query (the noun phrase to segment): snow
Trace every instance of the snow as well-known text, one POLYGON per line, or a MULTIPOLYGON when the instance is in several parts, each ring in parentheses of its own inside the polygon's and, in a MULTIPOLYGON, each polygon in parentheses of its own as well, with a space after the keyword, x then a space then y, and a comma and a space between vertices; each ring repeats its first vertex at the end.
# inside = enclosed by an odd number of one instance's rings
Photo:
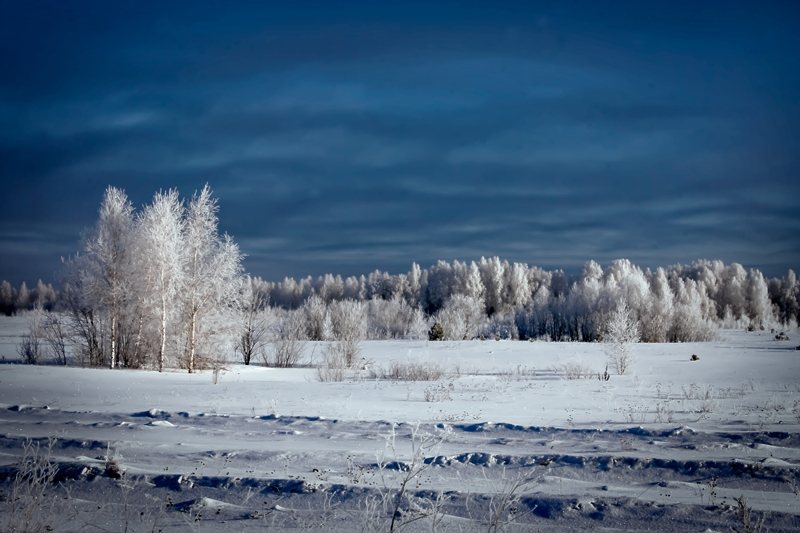
MULTIPOLYGON (((724 331, 720 341, 694 344, 638 344, 632 375, 567 381, 560 365, 579 360, 595 373, 604 371, 607 357, 601 344, 504 341, 371 341, 363 343, 363 370, 350 371, 344 383, 319 383, 314 366, 324 343, 308 343, 303 367, 286 369, 230 364, 215 386, 209 371, 198 374, 20 365, 14 348, 25 322, 7 317, 0 324, 0 428, 0 462, 9 473, 22 452, 25 439, 57 438, 52 451, 62 482, 71 489, 70 511, 59 510, 60 528, 73 531, 92 523, 108 530, 139 529, 243 531, 265 527, 354 531, 370 516, 386 517, 368 508, 413 465, 412 443, 418 446, 423 433, 437 446, 424 455, 424 466, 408 489, 424 507, 447 495, 436 531, 485 531, 502 498, 517 483, 509 531, 563 531, 588 528, 610 531, 727 531, 738 524, 734 498, 741 496, 772 532, 800 530, 800 357, 797 334, 779 342, 768 332, 724 331), (405 382, 374 378, 392 362, 439 362, 448 372, 437 382, 405 382), (378 455, 396 423, 396 446, 379 469, 378 455), (120 481, 105 474, 106 457, 113 455, 125 473, 120 481), (446 425, 453 429, 443 442, 436 440, 446 425)), ((407 530, 431 531, 431 517, 415 521, 407 530)))

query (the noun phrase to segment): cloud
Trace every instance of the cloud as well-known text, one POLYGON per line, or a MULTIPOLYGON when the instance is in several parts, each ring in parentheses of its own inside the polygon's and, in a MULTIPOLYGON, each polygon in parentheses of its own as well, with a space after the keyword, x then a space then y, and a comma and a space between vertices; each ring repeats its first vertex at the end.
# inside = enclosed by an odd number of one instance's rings
POLYGON ((15 6, 0 26, 0 172, 5 190, 0 203, 0 228, 38 228, 29 238, 0 235, 1 277, 26 276, 31 264, 63 253, 94 220, 103 189, 110 184, 124 188, 138 208, 158 190, 176 187, 187 197, 208 182, 220 199, 221 226, 241 244, 250 271, 268 278, 332 271, 355 275, 378 268, 404 272, 413 260, 428 265, 440 258, 474 259, 494 255, 549 267, 576 268, 589 259, 609 261, 625 255, 649 267, 710 256, 768 268, 772 276, 800 261, 796 236, 798 184, 798 77, 791 69, 800 55, 790 22, 794 7, 765 8, 758 18, 734 5, 722 12, 702 6, 667 6, 527 5, 463 3, 456 9, 446 3, 379 5, 257 5, 143 1, 129 5, 62 3, 45 10, 36 1, 15 6))

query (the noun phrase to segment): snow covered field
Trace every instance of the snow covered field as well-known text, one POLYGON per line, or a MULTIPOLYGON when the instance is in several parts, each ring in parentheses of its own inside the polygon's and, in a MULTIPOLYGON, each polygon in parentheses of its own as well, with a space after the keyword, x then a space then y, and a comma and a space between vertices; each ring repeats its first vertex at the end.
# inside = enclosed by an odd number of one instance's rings
POLYGON ((322 343, 308 343, 302 368, 281 369, 231 364, 215 386, 210 373, 158 372, 21 365, 15 349, 26 322, 16 317, 0 320, 0 489, 9 494, 13 470, 29 437, 46 448, 48 436, 56 438, 51 451, 61 485, 55 505, 52 527, 70 531, 211 531, 292 530, 388 531, 400 487, 404 489, 393 528, 409 531, 631 531, 744 531, 737 497, 770 532, 800 531, 800 335, 779 342, 768 332, 723 331, 721 341, 698 344, 639 344, 633 374, 598 380, 607 363, 602 344, 504 341, 373 341, 364 343, 365 370, 350 373, 343 383, 319 383, 312 363, 319 358, 322 343), (393 362, 442 367, 445 375, 437 381, 403 381, 384 377, 393 362), (591 369, 591 378, 566 379, 565 364, 591 369), (119 480, 106 472, 108 457, 113 455, 124 473, 119 480))

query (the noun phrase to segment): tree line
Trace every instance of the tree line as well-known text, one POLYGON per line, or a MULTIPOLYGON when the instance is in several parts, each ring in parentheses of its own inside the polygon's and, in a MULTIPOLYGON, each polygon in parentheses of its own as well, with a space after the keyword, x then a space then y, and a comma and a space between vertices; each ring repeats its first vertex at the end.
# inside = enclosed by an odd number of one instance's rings
POLYGON ((6 316, 12 316, 15 312, 30 310, 37 306, 41 307, 49 311, 55 309, 58 303, 58 294, 51 284, 45 285, 40 279, 34 289, 28 289, 26 282, 22 282, 19 290, 15 289, 8 281, 4 280, 0 284, 0 312, 6 316))
MULTIPOLYGON (((66 364, 66 346, 81 365, 155 369, 184 368, 190 372, 217 365, 221 356, 236 351, 247 365, 254 357, 279 367, 296 364, 305 341, 335 341, 343 359, 352 365, 362 339, 427 338, 435 325, 436 338, 455 340, 493 338, 589 342, 603 340, 611 316, 623 306, 637 325, 644 342, 689 342, 715 339, 718 328, 796 328, 800 317, 800 285, 791 269, 783 278, 766 279, 757 269, 746 270, 740 264, 709 260, 645 271, 623 258, 604 268, 590 260, 576 276, 492 257, 470 262, 440 261, 425 270, 415 263, 408 272, 395 275, 380 271, 344 279, 335 274, 271 282, 244 274, 240 249, 228 235, 218 233, 218 205, 207 186, 187 200, 173 190, 155 193, 152 202, 137 213, 122 190, 110 187, 106 190, 95 226, 82 235, 80 253, 66 260, 57 291, 40 281, 32 292, 23 283, 18 292, 5 281, 0 286, 0 304, 5 314, 34 309, 34 314, 49 311, 47 320, 34 319, 59 354, 53 358, 66 364)), ((25 357, 32 362, 39 356, 30 350, 25 357)))
POLYGON ((596 341, 602 338, 608 317, 621 303, 625 303, 639 324, 644 342, 686 342, 711 340, 719 327, 759 329, 774 327, 795 328, 800 320, 800 286, 792 269, 782 278, 767 279, 756 269, 745 270, 741 264, 702 260, 690 264, 643 270, 625 259, 616 260, 604 269, 594 261, 586 263, 578 276, 570 277, 561 270, 548 271, 522 263, 512 263, 493 257, 470 262, 440 262, 424 270, 415 263, 408 273, 396 275, 376 271, 366 276, 343 278, 329 274, 317 278, 285 279, 281 282, 267 282, 256 278, 254 282, 272 305, 291 310, 304 307, 311 298, 319 298, 326 302, 349 299, 367 302, 375 308, 371 314, 391 314, 408 317, 404 304, 443 326, 446 338, 457 340, 483 336, 560 341, 596 341))

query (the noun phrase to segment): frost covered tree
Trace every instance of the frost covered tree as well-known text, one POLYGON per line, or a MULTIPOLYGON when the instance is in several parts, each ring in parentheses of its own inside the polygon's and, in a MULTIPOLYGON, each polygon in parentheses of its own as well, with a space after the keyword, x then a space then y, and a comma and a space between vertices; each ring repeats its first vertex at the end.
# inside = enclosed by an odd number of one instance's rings
POLYGON ((52 286, 52 284, 44 284, 42 280, 39 279, 36 287, 32 292, 32 299, 34 304, 39 304, 45 311, 52 311, 57 303, 58 296, 55 290, 52 286))
POLYGON ((402 295, 405 291, 405 286, 407 282, 404 274, 392 277, 389 273, 376 270, 367 276, 366 287, 366 299, 377 299, 390 300, 395 297, 402 295))
POLYGON ((507 288, 507 293, 506 300, 511 307, 522 307, 526 305, 531 298, 531 292, 528 277, 528 266, 524 264, 514 263, 509 273, 509 282, 507 288))
POLYGON ((650 285, 643 271, 626 259, 620 259, 612 262, 603 274, 602 307, 610 310, 618 301, 624 301, 633 312, 635 317, 640 317, 646 312, 651 295, 650 285))
POLYGON ((645 308, 640 316, 642 324, 642 338, 644 342, 666 342, 669 329, 673 320, 674 306, 674 296, 670 289, 666 273, 663 268, 658 268, 655 273, 647 272, 650 288, 650 295, 646 302, 645 308))
POLYGON ((424 303, 425 311, 432 314, 439 310, 454 292, 455 278, 455 274, 452 265, 445 261, 440 260, 427 271, 427 282, 424 289, 424 303))
POLYGON ((237 246, 227 234, 220 237, 218 233, 217 202, 211 198, 211 189, 206 185, 199 194, 195 194, 187 207, 182 226, 182 242, 179 257, 183 258, 181 272, 177 273, 174 283, 181 301, 183 326, 187 340, 185 362, 189 372, 194 372, 197 365, 198 348, 206 345, 210 339, 211 320, 219 320, 219 311, 234 308, 239 293, 242 257, 237 246))
POLYGON ((772 304, 769 297, 769 293, 767 284, 761 272, 751 268, 746 278, 744 287, 746 307, 746 314, 748 318, 753 326, 765 327, 766 323, 772 318, 772 304))
POLYGON ((156 358, 156 365, 159 371, 163 371, 166 365, 167 346, 170 322, 179 311, 176 301, 182 282, 183 271, 180 259, 182 254, 183 214, 184 208, 176 190, 156 193, 151 204, 146 206, 140 217, 138 226, 140 253, 143 260, 140 274, 143 279, 144 301, 146 307, 157 321, 158 343, 156 358))
POLYGON ((640 341, 640 332, 639 325, 631 310, 623 300, 618 305, 607 321, 605 334, 603 339, 609 346, 607 351, 609 358, 609 362, 618 374, 622 375, 627 373, 633 364, 635 356, 635 344, 640 341))
POLYGON ((486 317, 483 311, 484 304, 481 300, 477 300, 469 296, 457 294, 450 298, 436 316, 435 321, 440 324, 444 332, 444 338, 448 340, 469 340, 475 338, 479 328, 486 317))
POLYGON ((747 273, 741 264, 733 263, 728 267, 721 267, 721 285, 717 290, 715 295, 717 299, 717 314, 719 318, 724 318, 728 312, 736 319, 740 319, 746 315, 746 301, 745 288, 747 273))
POLYGON ((262 353, 265 365, 286 368, 291 367, 298 363, 303 353, 306 344, 305 327, 302 310, 292 310, 277 318, 276 331, 271 351, 262 353))
MULTIPOLYGON (((105 192, 99 211, 98 222, 82 238, 82 253, 66 261, 67 268, 62 278, 61 304, 67 312, 64 330, 69 338, 76 342, 78 359, 84 364, 95 366, 107 364, 112 368, 122 365, 129 367, 140 365, 133 347, 140 345, 141 331, 137 331, 136 325, 140 312, 139 282, 141 278, 138 266, 141 254, 138 235, 132 207, 123 191, 110 186, 105 192)), ((54 300, 55 293, 50 286, 39 283, 36 288, 37 298, 46 308, 48 300, 54 300)))
POLYGON ((368 301, 368 339, 385 339, 400 338, 408 336, 423 337, 427 328, 424 319, 424 315, 420 309, 413 307, 405 300, 397 296, 390 300, 373 299, 368 301))
POLYGON ((132 297, 130 283, 134 274, 131 270, 133 249, 133 208, 124 192, 111 186, 106 190, 99 212, 99 219, 92 232, 84 238, 85 268, 84 290, 95 308, 106 312, 110 329, 109 336, 110 348, 110 367, 115 368, 119 362, 120 329, 127 299, 132 297))
POLYGON ((672 323, 667 335, 669 342, 704 342, 714 340, 717 336, 718 325, 707 315, 705 310, 709 305, 701 284, 691 279, 682 280, 678 278, 676 285, 675 303, 672 323))
POLYGON ((340 275, 325 274, 324 276, 320 276, 314 286, 314 290, 325 302, 342 299, 344 292, 344 282, 340 275))
POLYGON ((422 274, 419 266, 415 261, 407 275, 407 281, 405 298, 408 303, 413 306, 418 306, 420 301, 421 279, 422 274))
POLYGON ((800 283, 798 283, 795 272, 790 269, 785 277, 778 279, 770 279, 768 287, 770 298, 774 305, 778 320, 783 324, 797 327, 797 323, 800 322, 800 283))
POLYGON ((602 332, 605 313, 607 309, 607 300, 603 298, 604 287, 603 280, 604 276, 603 271, 599 264, 593 261, 589 261, 583 267, 578 281, 573 283, 565 297, 556 302, 556 313, 557 323, 555 329, 558 335, 571 340, 584 341, 595 341, 602 332))
POLYGON ((361 346, 367 335, 367 307, 364 302, 353 300, 333 301, 329 308, 333 337, 344 358, 346 365, 352 367, 361 351, 361 346))
POLYGON ((341 299, 357 299, 361 298, 362 294, 362 280, 355 276, 350 276, 345 280, 344 285, 342 297, 341 299))
POLYGON ((273 320, 273 316, 269 307, 269 299, 260 286, 260 279, 245 276, 241 284, 241 294, 238 300, 239 304, 237 317, 238 321, 237 335, 235 349, 241 354, 245 365, 249 365, 254 356, 262 352, 269 339, 269 335, 273 320))
POLYGON ((31 293, 26 284, 25 281, 23 281, 18 292, 17 297, 15 304, 16 309, 21 309, 23 310, 28 309, 31 302, 31 293))
POLYGON ((507 261, 502 261, 496 256, 489 259, 482 257, 478 264, 478 268, 480 272, 482 283, 485 288, 485 299, 486 314, 490 316, 497 312, 502 313, 506 311, 506 302, 504 296, 509 292, 505 290, 505 281, 506 273, 510 268, 507 261))
POLYGON ((303 314, 304 312, 308 339, 312 341, 322 341, 329 340, 332 335, 331 317, 328 311, 328 306, 322 296, 315 294, 308 298, 303 307, 303 314))
POLYGON ((8 281, 4 280, 0 286, 0 311, 7 316, 11 316, 14 312, 16 299, 17 295, 16 291, 8 281))

